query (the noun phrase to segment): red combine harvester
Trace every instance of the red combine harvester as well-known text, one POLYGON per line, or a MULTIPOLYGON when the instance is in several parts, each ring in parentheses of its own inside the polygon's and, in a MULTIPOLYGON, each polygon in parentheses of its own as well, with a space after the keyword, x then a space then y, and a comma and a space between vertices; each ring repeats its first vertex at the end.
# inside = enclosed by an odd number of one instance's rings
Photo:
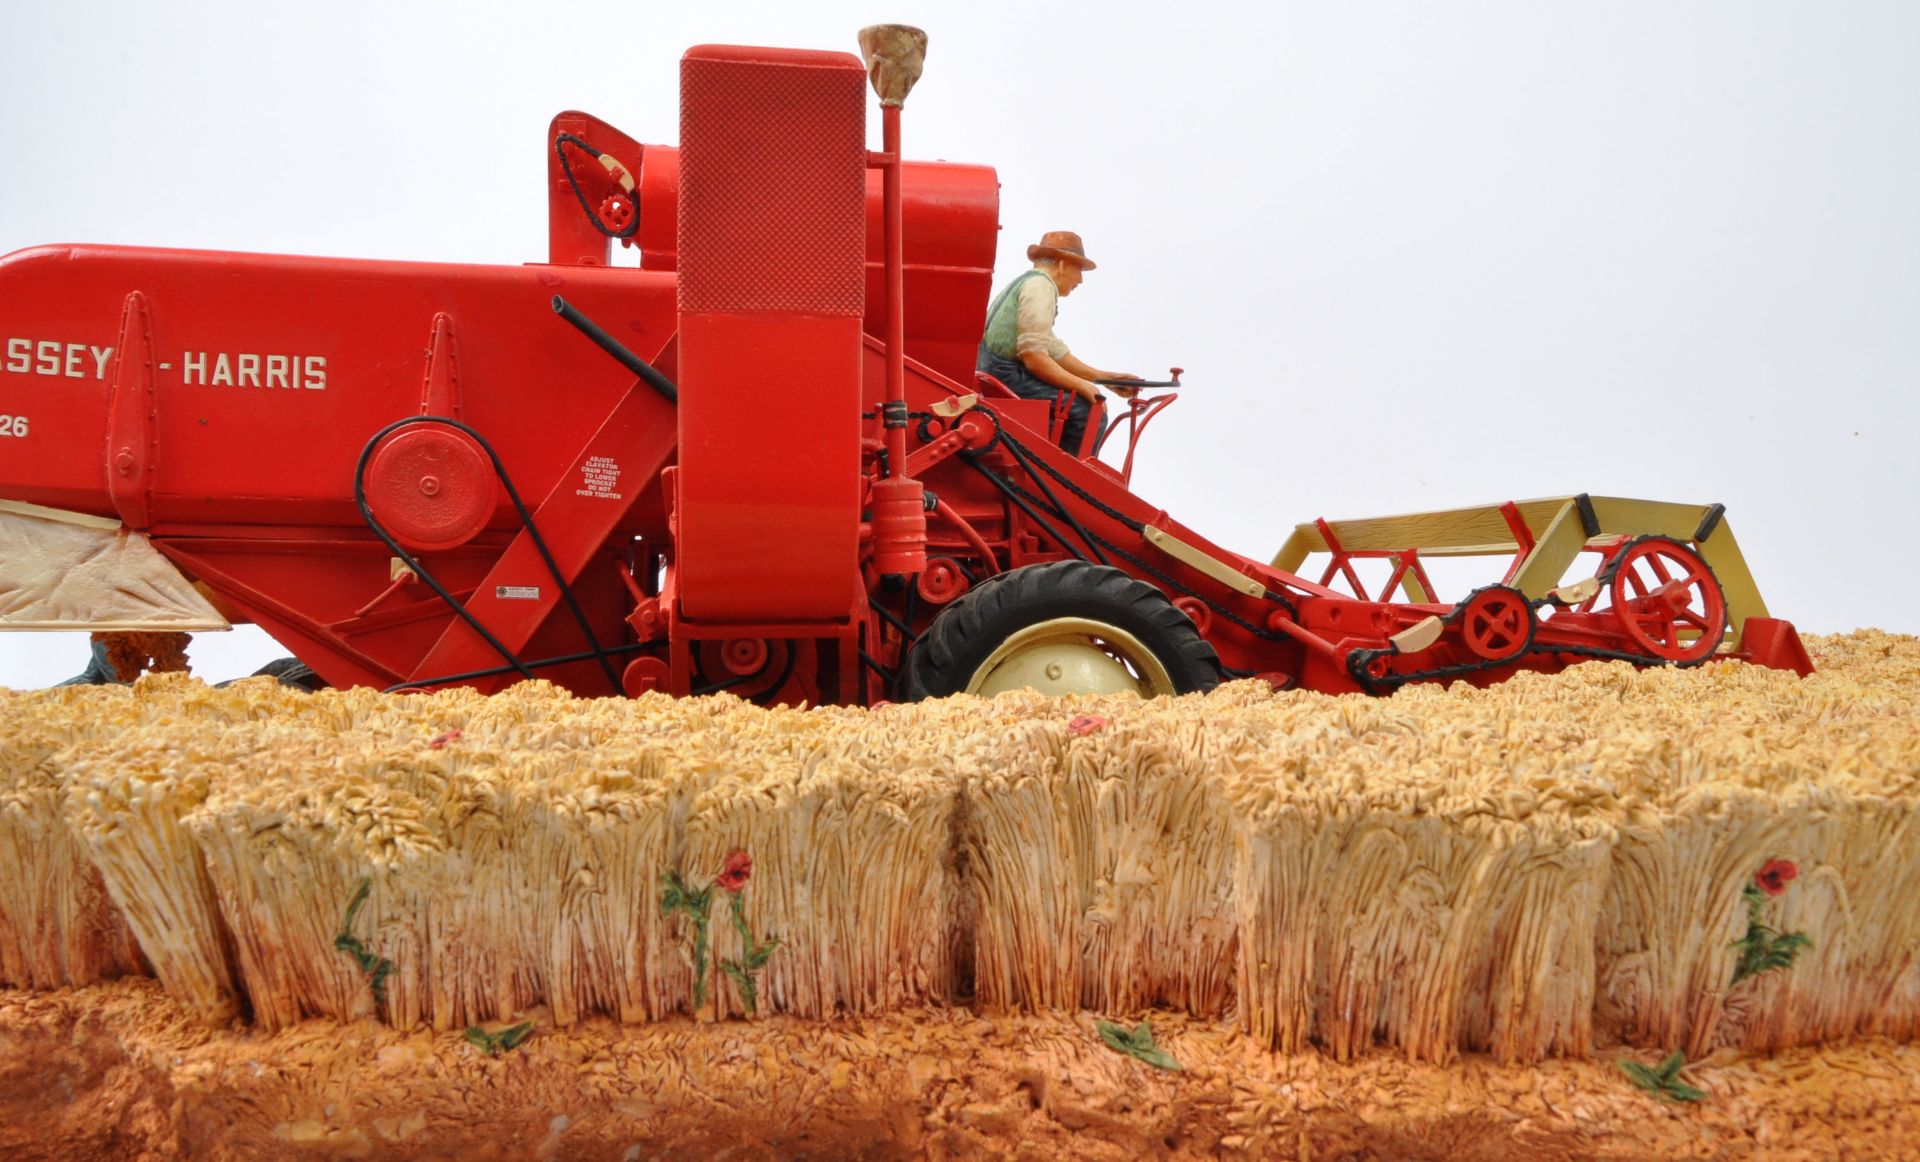
POLYGON ((550 261, 521 268, 382 262, 74 245, 29 248, 0 262, 0 628, 153 631, 258 623, 329 684, 408 689, 546 678, 585 695, 730 691, 763 702, 856 702, 999 690, 1188 692, 1247 675, 1318 690, 1387 692, 1414 680, 1492 681, 1596 658, 1681 666, 1724 656, 1808 672, 1797 633, 1768 616, 1720 507, 1574 496, 1399 517, 1301 524, 1269 564, 1217 547, 1128 489, 1139 434, 1177 395, 1145 392, 1112 417, 1097 410, 1082 448, 1057 447, 1065 406, 1022 399, 972 371, 992 279, 999 200, 991 168, 903 161, 898 144, 902 79, 876 63, 887 147, 866 149, 867 69, 846 53, 706 46, 683 56, 680 147, 646 146, 581 112, 557 116, 547 142, 550 261), (1434 556, 1503 557, 1499 577, 1454 602, 1440 599, 1425 566, 1434 556), (640 248, 639 269, 609 266, 613 240, 640 248), (1371 592, 1354 564, 1388 571, 1371 592))

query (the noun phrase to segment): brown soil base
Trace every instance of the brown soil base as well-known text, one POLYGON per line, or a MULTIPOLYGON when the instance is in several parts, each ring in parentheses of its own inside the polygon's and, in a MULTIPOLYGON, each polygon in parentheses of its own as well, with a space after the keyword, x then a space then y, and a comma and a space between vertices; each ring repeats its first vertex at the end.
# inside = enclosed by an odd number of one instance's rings
POLYGON ((381 1025, 308 1022, 271 1036, 202 1027, 148 979, 49 993, 0 990, 0 1158, 26 1159, 267 1158, 629 1159, 667 1157, 1185 1158, 1190 1157, 1443 1160, 1920 1157, 1920 1047, 1870 1040, 1749 1060, 1710 1058, 1685 1074, 1710 1096, 1698 1105, 1670 1105, 1630 1087, 1616 1061, 1656 1055, 1609 1050, 1599 1060, 1507 1068, 1473 1057, 1443 1068, 1382 1055, 1344 1066, 1317 1056, 1271 1056, 1222 1025, 1154 1013, 1155 1034, 1186 1070, 1162 1073, 1104 1047, 1089 1016, 986 1019, 958 1009, 822 1024, 780 1018, 754 1023, 543 1026, 521 1048, 490 1058, 456 1033, 400 1032, 381 1025))

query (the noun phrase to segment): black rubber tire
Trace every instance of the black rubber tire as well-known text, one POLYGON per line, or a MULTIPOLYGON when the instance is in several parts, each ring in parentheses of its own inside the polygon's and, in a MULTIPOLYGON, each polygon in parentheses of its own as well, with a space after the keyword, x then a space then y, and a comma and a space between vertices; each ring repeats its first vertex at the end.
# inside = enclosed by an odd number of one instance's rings
POLYGON ((1224 679, 1217 652, 1200 635, 1192 620, 1159 590, 1115 568, 1074 559, 1027 566, 1001 574, 969 590, 940 613, 910 651, 900 674, 898 697, 905 702, 963 692, 974 673, 1004 641, 1025 628, 1051 619, 1073 617, 1105 622, 1134 636, 1165 668, 1178 693, 1209 691, 1224 679))
MULTIPOLYGON (((267 663, 254 672, 250 677, 274 677, 284 685, 311 692, 330 688, 328 683, 297 658, 285 657, 267 663)), ((231 683, 219 683, 223 686, 231 683)))

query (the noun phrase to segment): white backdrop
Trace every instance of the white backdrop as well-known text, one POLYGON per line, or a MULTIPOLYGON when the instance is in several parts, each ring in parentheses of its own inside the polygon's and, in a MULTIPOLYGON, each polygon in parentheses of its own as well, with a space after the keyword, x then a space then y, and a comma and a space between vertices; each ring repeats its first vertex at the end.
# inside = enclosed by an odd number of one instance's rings
MULTIPOLYGON (((0 253, 36 243, 87 241, 383 258, 517 263, 545 257, 544 132, 553 112, 580 107, 647 141, 672 142, 677 124, 676 60, 691 43, 742 42, 853 50, 856 28, 879 19, 918 23, 931 34, 927 73, 906 108, 908 154, 994 164, 1003 180, 1001 281, 1043 229, 1076 228, 1101 266, 1063 308, 1059 331, 1089 361, 1154 376, 1179 363, 1193 388, 1150 433, 1135 489, 1217 542, 1265 559, 1294 522, 1578 492, 1725 503, 1772 611, 1814 632, 1868 625, 1920 633, 1906 586, 1920 569, 1911 522, 1920 365, 1920 5, 1855 2, 1388 3, 1299 5, 771 4, 166 4, 0 0, 0 253)), ((34 686, 72 675, 85 663, 83 636, 0 635, 0 685, 34 686)), ((284 652, 251 631, 196 639, 196 667, 221 679, 284 652)))

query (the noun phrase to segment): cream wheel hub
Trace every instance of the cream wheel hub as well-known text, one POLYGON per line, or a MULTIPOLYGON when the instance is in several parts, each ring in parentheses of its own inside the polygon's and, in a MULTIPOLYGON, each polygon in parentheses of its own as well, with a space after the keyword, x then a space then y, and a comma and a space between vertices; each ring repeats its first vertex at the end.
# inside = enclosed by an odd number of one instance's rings
POLYGON ((967 693, 988 696, 1011 690, 1030 689, 1049 695, 1134 693, 1144 697, 1176 693, 1170 675, 1157 658, 1133 635, 1107 623, 1078 618, 1059 618, 1038 623, 1012 634, 975 671, 966 685, 967 693))

